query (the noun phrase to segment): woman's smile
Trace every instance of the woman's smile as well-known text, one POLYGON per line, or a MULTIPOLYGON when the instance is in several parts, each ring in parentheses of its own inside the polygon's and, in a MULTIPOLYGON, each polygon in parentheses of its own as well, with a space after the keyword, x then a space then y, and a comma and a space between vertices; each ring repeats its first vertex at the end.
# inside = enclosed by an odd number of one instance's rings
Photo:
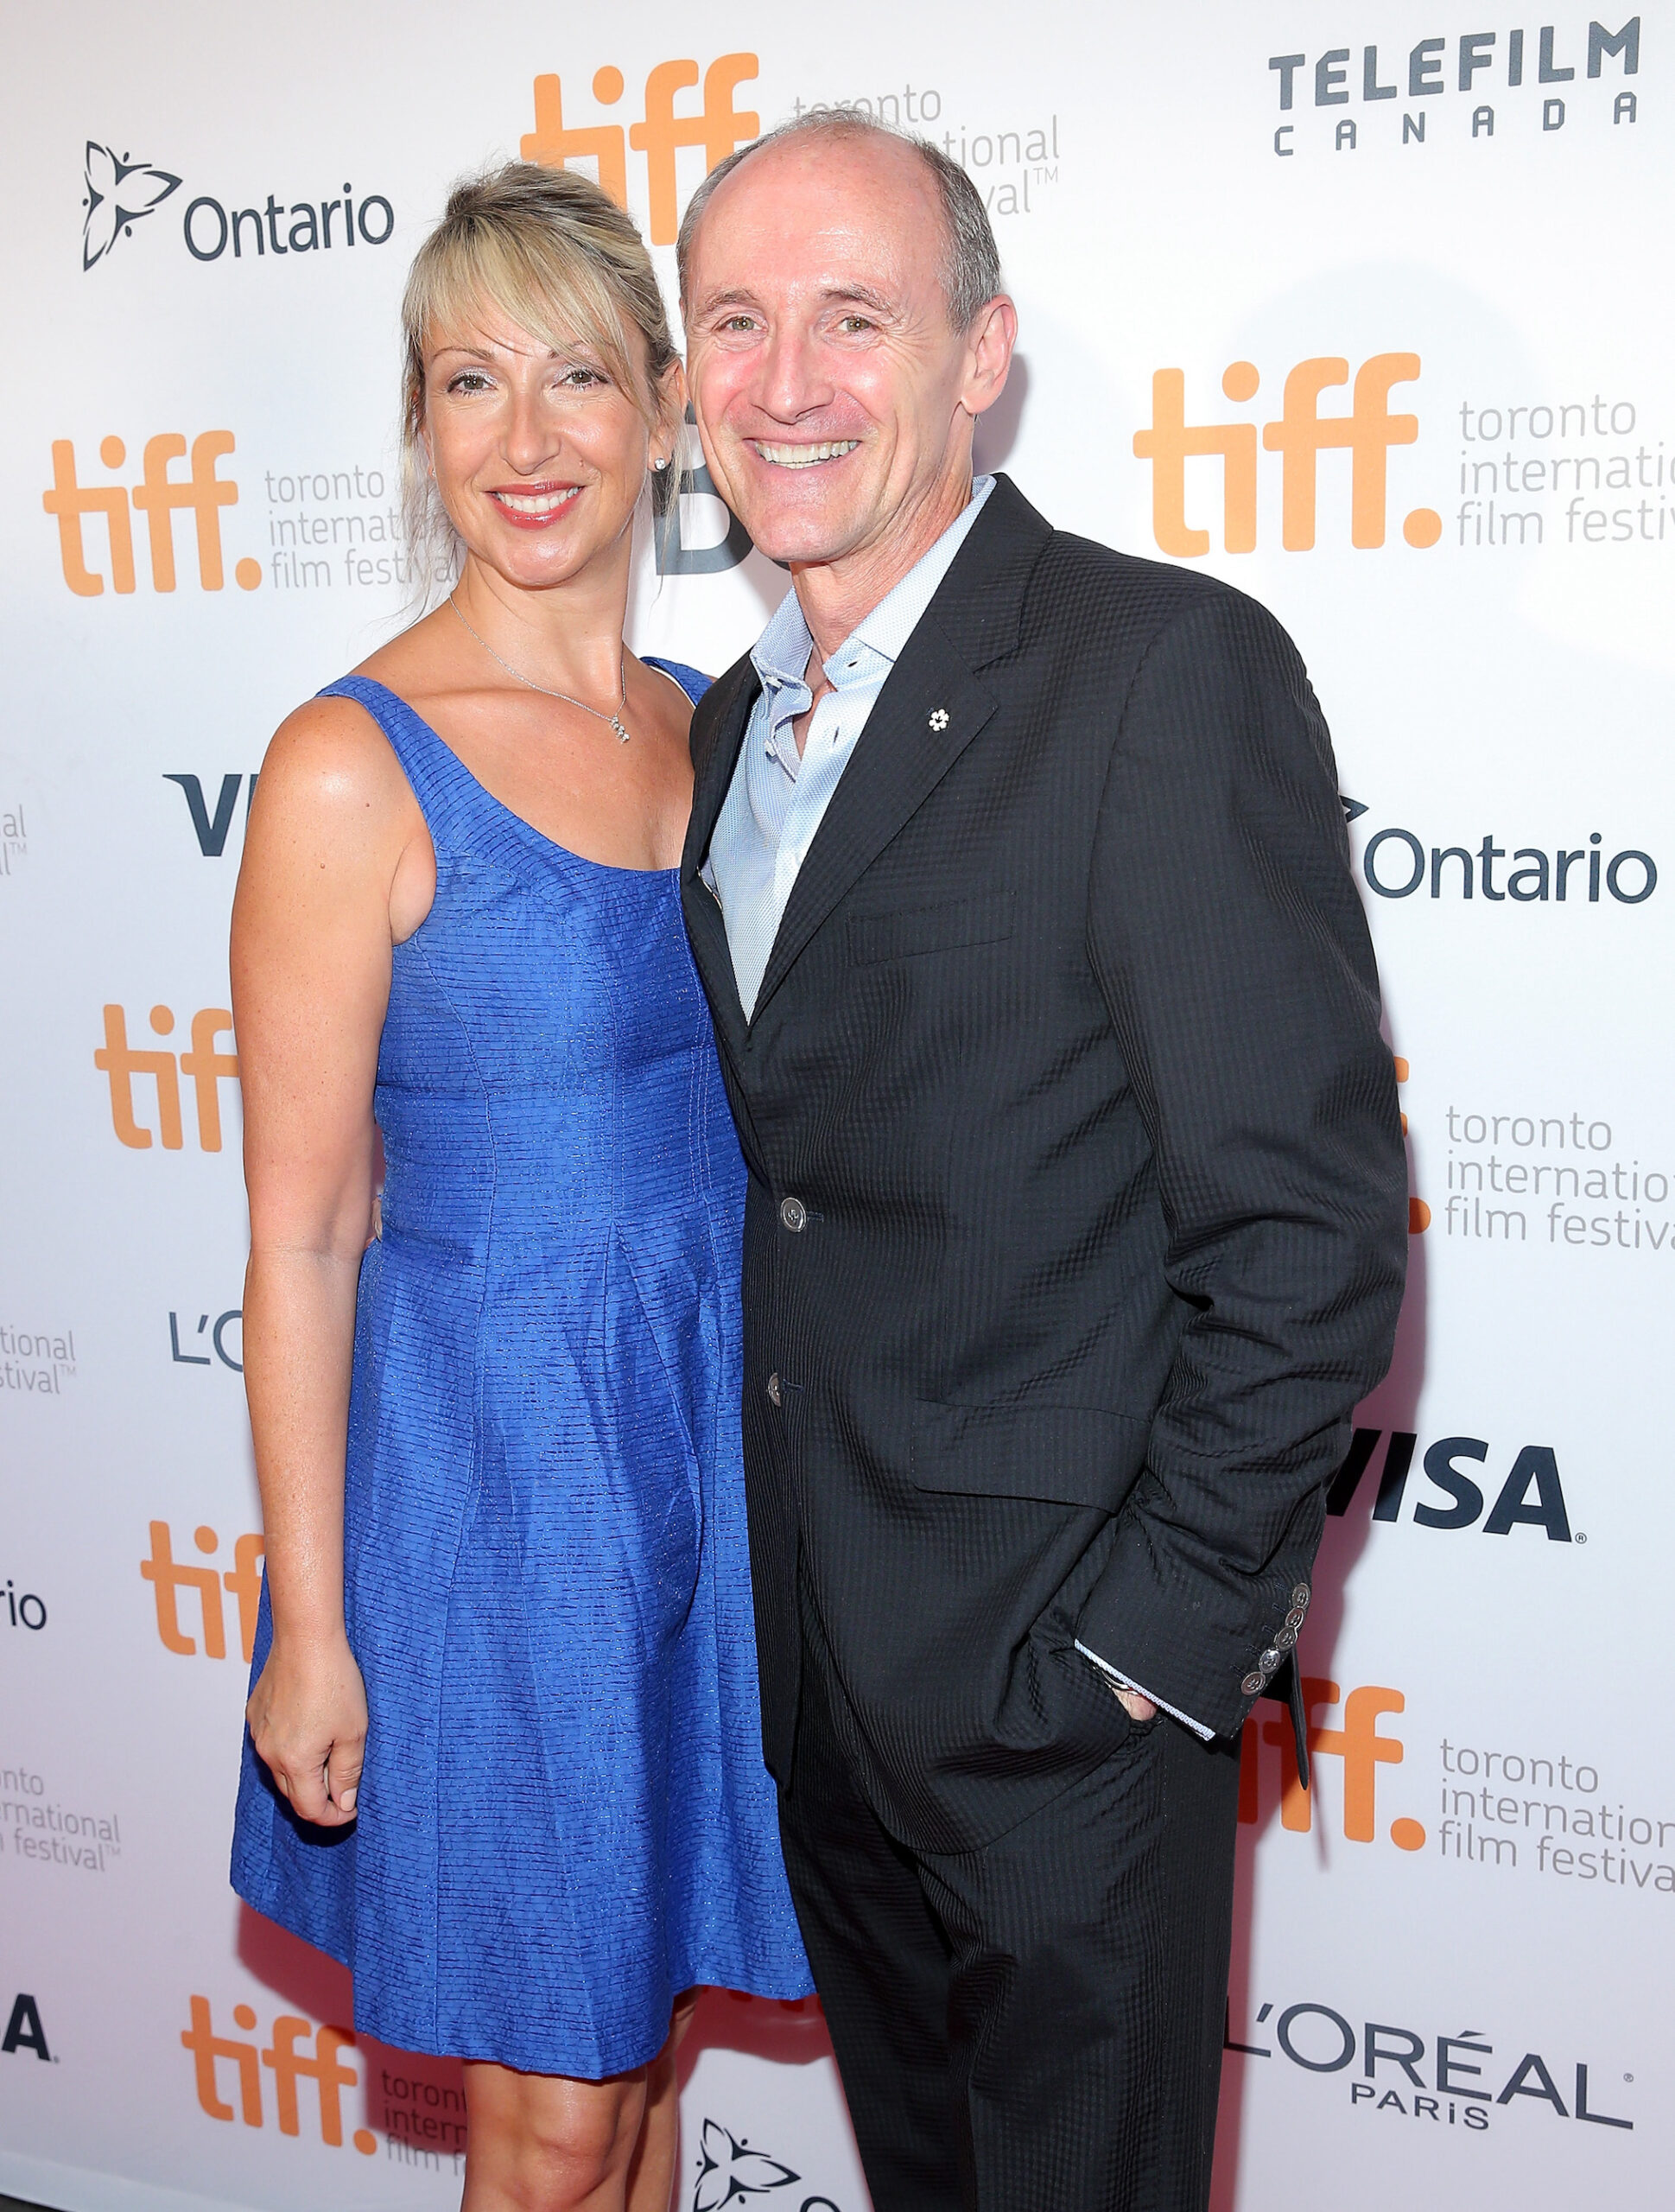
POLYGON ((573 505, 583 488, 580 484, 545 482, 530 485, 508 485, 492 487, 486 493, 509 522, 521 530, 541 530, 573 505))

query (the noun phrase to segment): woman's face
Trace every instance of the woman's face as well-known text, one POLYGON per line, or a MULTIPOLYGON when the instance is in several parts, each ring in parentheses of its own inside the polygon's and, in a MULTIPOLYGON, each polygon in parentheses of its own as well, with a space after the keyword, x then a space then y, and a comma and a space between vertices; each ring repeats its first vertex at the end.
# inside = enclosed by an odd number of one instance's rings
POLYGON ((647 467, 667 455, 673 436, 662 428, 651 435, 634 396, 624 389, 583 342, 558 353, 494 310, 486 309, 466 327, 435 333, 425 353, 425 443, 443 505, 468 550, 513 585, 530 589, 564 583, 625 550, 647 467))

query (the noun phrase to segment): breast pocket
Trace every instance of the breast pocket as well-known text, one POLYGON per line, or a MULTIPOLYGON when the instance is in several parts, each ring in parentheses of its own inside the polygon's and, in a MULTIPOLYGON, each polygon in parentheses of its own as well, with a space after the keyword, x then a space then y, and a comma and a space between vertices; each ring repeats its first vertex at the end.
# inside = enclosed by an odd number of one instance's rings
POLYGON ((851 918, 848 927, 850 951, 856 963, 870 964, 999 943, 1013 936, 1015 893, 1003 889, 955 901, 851 918))

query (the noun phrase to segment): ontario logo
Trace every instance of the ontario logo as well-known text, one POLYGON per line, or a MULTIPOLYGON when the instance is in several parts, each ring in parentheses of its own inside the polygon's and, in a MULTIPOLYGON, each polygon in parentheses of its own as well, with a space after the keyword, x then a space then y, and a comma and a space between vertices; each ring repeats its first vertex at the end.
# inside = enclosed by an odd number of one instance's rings
POLYGON ((87 272, 111 253, 119 238, 132 237, 134 226, 155 212, 180 187, 181 178, 124 153, 119 157, 111 147, 90 139, 86 143, 84 168, 83 271, 87 272))
MULTIPOLYGON (((722 2124, 707 2116, 702 2126, 698 2170, 689 2212, 723 2212, 768 2194, 792 2188, 802 2177, 782 2162, 749 2146, 746 2139, 737 2138, 722 2124)), ((834 2199, 815 2194, 796 2202, 790 2198, 777 2199, 787 2212, 841 2212, 834 2199)))
MULTIPOLYGON (((193 262, 217 262, 231 249, 232 259, 276 257, 386 244, 397 227, 392 202, 380 193, 357 195, 352 181, 344 181, 339 197, 284 203, 272 190, 266 193, 264 204, 237 207, 235 194, 225 204, 212 194, 200 194, 184 208, 181 240, 193 262)), ((85 143, 83 273, 107 258, 119 239, 133 236, 135 225, 151 214, 181 187, 181 177, 91 139, 85 143)))

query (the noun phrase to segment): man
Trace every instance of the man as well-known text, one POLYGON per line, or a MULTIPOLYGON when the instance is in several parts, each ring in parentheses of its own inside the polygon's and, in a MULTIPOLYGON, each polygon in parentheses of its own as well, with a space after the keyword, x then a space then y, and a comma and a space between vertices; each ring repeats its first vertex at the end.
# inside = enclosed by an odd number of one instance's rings
MULTIPOLYGON (((760 140, 714 171, 687 214, 679 251, 693 404, 715 486, 794 587, 753 652, 716 683, 695 718, 695 798, 682 889, 751 1176, 746 1234, 746 1440, 766 1756, 779 1786, 787 1863, 879 2212, 1197 2212, 1208 2193, 1229 1937, 1240 1728, 1253 1700, 1287 1671, 1348 1412, 1384 1372, 1404 1278, 1406 1188, 1393 1074, 1324 728, 1294 648, 1264 610, 1213 580, 1056 534, 1005 478, 972 482, 973 428, 1004 386, 1017 326, 980 200, 936 149, 849 119, 818 116, 760 140)), ((1112 425, 1088 413, 1089 461, 1110 450, 1112 425)))

